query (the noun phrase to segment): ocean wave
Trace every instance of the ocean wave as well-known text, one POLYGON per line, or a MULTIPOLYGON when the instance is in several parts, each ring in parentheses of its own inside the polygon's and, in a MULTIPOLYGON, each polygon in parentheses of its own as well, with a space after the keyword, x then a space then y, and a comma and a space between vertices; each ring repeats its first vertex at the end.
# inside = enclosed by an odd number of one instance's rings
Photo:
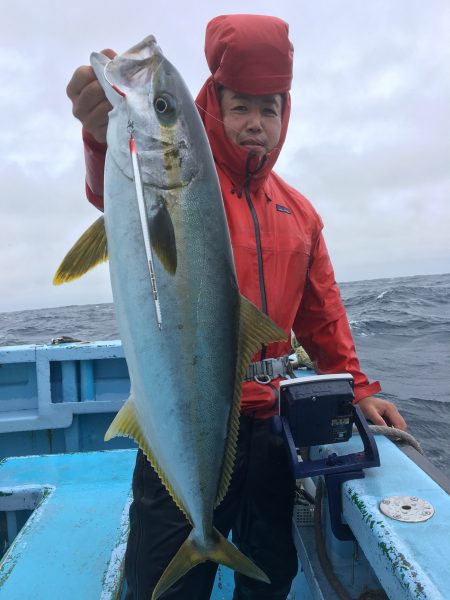
POLYGON ((390 290, 386 290, 384 291, 376 297, 376 300, 380 300, 380 299, 384 298, 384 297, 389 291, 390 290))

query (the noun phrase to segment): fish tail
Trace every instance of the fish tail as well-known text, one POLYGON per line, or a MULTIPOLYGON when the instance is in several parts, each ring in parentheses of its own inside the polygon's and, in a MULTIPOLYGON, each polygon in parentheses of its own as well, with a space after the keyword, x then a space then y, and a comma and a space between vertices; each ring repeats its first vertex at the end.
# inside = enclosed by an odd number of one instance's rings
POLYGON ((208 560, 224 565, 249 577, 254 578, 269 584, 270 581, 263 571, 257 567, 254 563, 243 554, 219 532, 214 527, 212 539, 208 540, 208 544, 206 548, 201 548, 196 541, 192 532, 182 545, 162 575, 154 589, 151 600, 156 600, 169 588, 192 568, 197 565, 208 560))

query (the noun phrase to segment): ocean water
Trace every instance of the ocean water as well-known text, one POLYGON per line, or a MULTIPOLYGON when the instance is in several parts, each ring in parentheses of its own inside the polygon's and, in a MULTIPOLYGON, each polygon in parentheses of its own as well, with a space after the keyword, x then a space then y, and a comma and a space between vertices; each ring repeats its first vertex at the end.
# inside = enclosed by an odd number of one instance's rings
MULTIPOLYGON (((450 274, 382 279, 344 283, 340 285, 362 368, 371 380, 376 379, 382 383, 382 395, 396 404, 406 419, 411 433, 420 441, 428 458, 450 478, 450 274)), ((106 340, 119 338, 112 304, 74 306, 5 313, 0 313, 0 345, 47 343, 53 338, 65 335, 82 340, 106 340)))

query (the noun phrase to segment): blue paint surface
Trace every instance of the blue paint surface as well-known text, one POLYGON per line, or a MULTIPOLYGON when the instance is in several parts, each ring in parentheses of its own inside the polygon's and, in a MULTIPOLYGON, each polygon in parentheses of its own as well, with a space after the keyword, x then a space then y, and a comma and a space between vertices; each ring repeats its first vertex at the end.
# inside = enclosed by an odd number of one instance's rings
MULTIPOLYGON (((127 518, 130 487, 135 458, 135 450, 116 451, 23 457, 7 459, 0 464, 0 511, 3 490, 5 502, 11 503, 11 492, 24 495, 24 490, 43 497, 41 501, 0 564, 0 600, 57 600, 61 599, 112 600, 120 586, 120 569, 125 549, 128 528, 127 518)), ((225 567, 219 567, 211 600, 230 600, 234 587, 233 572, 225 567)), ((301 570, 293 585, 289 600, 301 597, 306 600, 310 597, 306 590, 307 585, 301 570)))
MULTIPOLYGON (((0 511, 2 501, 1 490, 37 489, 47 494, 0 565, 0 600, 78 598, 83 600, 112 598, 111 591, 118 581, 117 561, 123 553, 126 540, 126 517, 135 450, 13 458, 0 463, 0 511), (116 559, 115 568, 108 569, 112 553, 116 559)), ((93 450, 103 448, 103 433, 128 395, 129 381, 120 341, 94 343, 0 348, 0 456, 93 450)), ((347 482, 343 488, 344 515, 375 572, 392 600, 421 599, 445 600, 450 588, 450 573, 448 569, 450 509, 449 496, 388 440, 377 435, 382 467, 366 471, 366 479, 347 482), (400 523, 382 515, 378 507, 380 500, 389 495, 414 495, 431 502, 437 511, 432 519, 424 523, 400 523)), ((293 585, 290 599, 320 597, 320 589, 327 589, 313 560, 316 553, 314 545, 303 530, 306 559, 314 568, 307 585, 301 572, 293 585)), ((221 567, 214 587, 213 600, 227 600, 232 597, 233 572, 221 567)), ((343 571, 351 576, 355 561, 343 547, 330 544, 336 551, 343 571)), ((356 435, 349 443, 323 449, 347 454, 361 449, 360 439, 356 435)), ((108 448, 131 442, 123 438, 108 444, 108 448)), ((311 374, 299 371, 296 376, 311 374)))
MULTIPOLYGON (((376 437, 380 455, 381 467, 366 470, 365 478, 346 482, 343 486, 343 514, 391 600, 410 599, 445 600, 449 597, 450 583, 450 571, 448 567, 448 557, 450 553, 450 496, 391 442, 382 436, 376 437), (387 517, 379 509, 380 501, 389 496, 415 496, 431 503, 435 510, 434 516, 427 521, 418 523, 405 523, 387 517)), ((360 450, 362 446, 358 436, 354 436, 347 444, 332 447, 328 446, 326 450, 343 454, 360 450)))
MULTIPOLYGON (((126 509, 135 453, 100 452, 46 456, 25 456, 31 454, 63 453, 129 447, 133 442, 125 437, 104 444, 103 435, 114 415, 129 395, 128 373, 120 341, 101 342, 8 347, 0 349, 0 407, 0 457, 23 456, 9 459, 0 465, 0 489, 20 488, 31 484, 47 496, 29 521, 0 566, 0 597, 15 600, 27 598, 33 585, 33 599, 60 597, 64 588, 64 598, 100 599, 98 591, 111 556, 126 539, 121 520, 126 509), (36 577, 40 583, 35 589, 33 582, 36 577)), ((219 567, 212 596, 212 600, 229 600, 234 586, 234 573, 225 567, 219 567)), ((290 600, 298 597, 297 586, 306 586, 301 573, 293 586, 290 600)), ((307 373, 299 371, 299 376, 307 373)))
MULTIPOLYGON (((0 570, 0 599, 21 600, 28 598, 39 600, 67 598, 100 599, 104 585, 111 556, 124 551, 123 543, 126 538, 126 523, 124 529, 124 520, 135 458, 135 450, 15 458, 8 459, 0 465, 0 489, 19 490, 25 485, 41 486, 47 490, 47 494, 19 535, 1 563, 0 570)), ((111 587, 116 583, 113 576, 107 583, 111 587)))
POLYGON ((136 444, 127 438, 118 438, 106 444, 103 439, 104 434, 115 415, 129 395, 130 384, 128 372, 120 341, 8 347, 0 348, 0 457, 73 452, 133 448, 136 444))

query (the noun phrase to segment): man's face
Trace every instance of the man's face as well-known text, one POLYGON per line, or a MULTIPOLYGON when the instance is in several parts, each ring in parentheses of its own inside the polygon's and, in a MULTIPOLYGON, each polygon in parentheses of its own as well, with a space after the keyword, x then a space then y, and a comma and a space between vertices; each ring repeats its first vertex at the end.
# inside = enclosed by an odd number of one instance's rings
POLYGON ((249 96, 238 94, 229 89, 224 88, 221 93, 221 111, 226 135, 232 142, 253 153, 262 157, 276 147, 280 138, 282 114, 282 98, 280 94, 264 96, 249 96))

